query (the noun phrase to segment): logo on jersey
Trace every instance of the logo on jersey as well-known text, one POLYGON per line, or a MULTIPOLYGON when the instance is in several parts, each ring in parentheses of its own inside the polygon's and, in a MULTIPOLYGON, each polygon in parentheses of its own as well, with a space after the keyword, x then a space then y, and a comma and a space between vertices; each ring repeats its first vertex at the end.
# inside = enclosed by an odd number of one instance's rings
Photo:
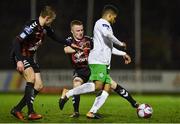
POLYGON ((20 34, 20 36, 23 40, 27 35, 23 32, 20 34))
POLYGON ((74 54, 75 59, 73 61, 76 63, 78 63, 81 62, 79 63, 87 61, 88 58, 84 56, 84 53, 82 52, 78 52, 74 54))
POLYGON ((31 29, 32 29, 36 27, 37 25, 37 23, 35 22, 33 23, 29 26, 31 29))
POLYGON ((103 27, 107 28, 107 30, 110 30, 110 26, 106 24, 102 24, 103 27))
POLYGON ((69 44, 73 43, 72 42, 72 37, 68 37, 67 39, 66 37, 66 42, 69 44))
POLYGON ((104 74, 103 73, 99 73, 99 75, 102 79, 104 76, 104 74))
POLYGON ((105 24, 102 24, 104 28, 105 27, 110 28, 109 25, 105 24))
POLYGON ((31 27, 27 26, 24 28, 24 30, 27 34, 31 34, 33 31, 31 27))
POLYGON ((83 52, 79 52, 74 55, 78 60, 83 54, 83 52))
POLYGON ((30 25, 31 26, 26 26, 24 29, 24 30, 27 34, 31 34, 33 31, 33 30, 37 25, 37 23, 35 22, 30 25))

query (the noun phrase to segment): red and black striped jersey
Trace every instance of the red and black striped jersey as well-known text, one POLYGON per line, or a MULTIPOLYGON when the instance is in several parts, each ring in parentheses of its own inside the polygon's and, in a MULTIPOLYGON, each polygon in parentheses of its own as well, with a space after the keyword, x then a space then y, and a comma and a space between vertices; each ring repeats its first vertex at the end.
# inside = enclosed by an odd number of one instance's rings
POLYGON ((70 45, 69 43, 62 39, 57 36, 52 28, 47 26, 41 26, 38 19, 37 19, 29 22, 25 25, 23 29, 18 36, 16 36, 11 54, 14 56, 16 56, 17 60, 22 60, 22 58, 23 56, 28 57, 32 57, 36 51, 39 47, 40 46, 41 46, 44 41, 44 37, 46 34, 55 41, 56 41, 62 44, 70 45))
POLYGON ((93 47, 93 45, 92 38, 87 36, 84 36, 81 40, 77 41, 74 39, 75 38, 69 37, 66 39, 67 41, 75 44, 82 49, 83 49, 85 50, 81 50, 77 49, 75 53, 70 54, 70 60, 72 64, 73 68, 77 69, 78 68, 87 67, 88 65, 88 56, 90 51, 93 47))
POLYGON ((22 32, 16 37, 18 39, 17 42, 20 42, 21 50, 22 57, 23 56, 29 56, 27 57, 34 55, 34 54, 40 45, 43 43, 45 34, 46 34, 46 29, 41 26, 40 25, 38 20, 34 20, 34 21, 29 22, 24 28, 22 32))

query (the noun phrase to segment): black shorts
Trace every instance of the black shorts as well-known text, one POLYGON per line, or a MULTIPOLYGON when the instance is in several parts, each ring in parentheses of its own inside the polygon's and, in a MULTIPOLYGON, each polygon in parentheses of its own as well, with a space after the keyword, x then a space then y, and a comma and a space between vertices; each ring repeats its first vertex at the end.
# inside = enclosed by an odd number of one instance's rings
MULTIPOLYGON (((26 69, 30 67, 32 67, 35 73, 40 73, 40 69, 38 63, 36 63, 33 57, 23 57, 24 70, 25 69, 26 69)), ((17 65, 16 62, 17 64, 17 60, 15 56, 11 58, 11 60, 13 64, 15 67, 16 69, 17 65)))
POLYGON ((76 77, 80 77, 83 81, 84 83, 88 81, 90 76, 90 69, 87 67, 83 68, 81 68, 75 69, 73 75, 73 79, 76 77))

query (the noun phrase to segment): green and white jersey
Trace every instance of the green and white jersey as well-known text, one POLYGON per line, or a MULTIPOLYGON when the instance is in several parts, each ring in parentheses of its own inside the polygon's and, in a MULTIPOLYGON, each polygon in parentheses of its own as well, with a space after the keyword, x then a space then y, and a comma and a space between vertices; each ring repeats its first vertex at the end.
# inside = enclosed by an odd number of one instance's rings
POLYGON ((113 47, 113 43, 118 44, 120 46, 122 46, 124 44, 116 38, 113 34, 113 32, 112 28, 110 24, 107 20, 100 18, 95 24, 93 33, 93 48, 90 52, 88 59, 88 63, 91 64, 97 64, 110 65, 112 52, 113 47))

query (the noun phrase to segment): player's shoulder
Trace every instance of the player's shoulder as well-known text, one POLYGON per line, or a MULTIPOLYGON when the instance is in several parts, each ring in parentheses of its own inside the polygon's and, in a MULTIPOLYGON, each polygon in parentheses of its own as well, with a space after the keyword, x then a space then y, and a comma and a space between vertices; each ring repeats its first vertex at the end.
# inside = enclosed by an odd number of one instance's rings
POLYGON ((24 27, 24 31, 28 34, 31 34, 35 28, 36 29, 38 26, 38 20, 31 20, 27 22, 26 23, 24 27))
POLYGON ((100 18, 102 19, 100 19, 95 23, 101 27, 111 28, 110 27, 110 23, 104 19, 100 18))
POLYGON ((28 26, 32 28, 32 29, 38 26, 39 22, 38 23, 38 19, 35 19, 31 20, 27 22, 26 22, 25 26, 28 26))
MULTIPOLYGON (((73 38, 70 36, 66 38, 65 41, 69 43, 73 43, 73 38)), ((67 45, 64 45, 64 47, 67 47, 67 45)))
POLYGON ((72 41, 74 39, 70 36, 66 38, 66 41, 72 41))

